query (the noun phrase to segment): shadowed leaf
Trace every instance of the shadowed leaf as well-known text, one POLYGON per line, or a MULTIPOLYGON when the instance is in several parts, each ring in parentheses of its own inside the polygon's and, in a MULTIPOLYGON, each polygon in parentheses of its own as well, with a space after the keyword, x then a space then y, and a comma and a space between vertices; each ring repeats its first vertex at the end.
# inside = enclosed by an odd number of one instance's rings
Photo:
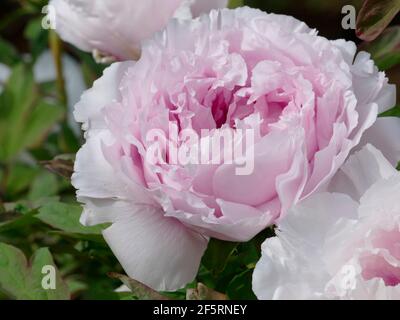
POLYGON ((244 5, 244 0, 230 0, 228 4, 228 7, 232 9, 234 9, 240 7, 244 5))
POLYGON ((372 42, 365 42, 360 46, 360 50, 363 50, 369 52, 380 70, 387 70, 395 66, 400 63, 400 26, 396 26, 387 29, 375 40, 372 42))
POLYGON ((202 259, 202 263, 208 270, 212 271, 215 275, 223 271, 225 267, 230 256, 231 256, 238 245, 238 243, 234 242, 228 242, 220 240, 215 239, 211 239, 208 246, 206 251, 202 259))
POLYGON ((358 15, 357 22, 357 26, 356 33, 359 38, 366 41, 371 41, 375 39, 380 35, 393 19, 400 10, 400 0, 366 0, 363 5, 358 15))
POLYGON ((44 161, 40 162, 46 169, 50 171, 67 179, 70 179, 73 173, 74 163, 72 156, 68 157, 69 156, 60 156, 48 161, 44 161))
POLYGON ((119 280, 129 288, 134 296, 141 300, 169 300, 168 298, 162 295, 154 290, 143 284, 135 280, 130 278, 127 276, 116 273, 109 273, 109 276, 114 279, 118 279, 119 280))
POLYGON ((62 279, 55 265, 50 252, 47 248, 43 248, 36 251, 29 263, 24 254, 18 249, 12 246, 0 242, 0 290, 4 292, 8 297, 21 300, 69 300, 70 296, 68 288, 62 279), (52 266, 56 272, 55 275, 55 289, 43 289, 42 282, 44 275, 42 272, 44 266, 52 266))
POLYGON ((0 214, 0 232, 4 232, 9 230, 21 228, 24 226, 29 225, 38 221, 33 217, 37 214, 37 210, 34 210, 27 213, 23 214, 14 211, 10 212, 5 212, 0 214))
POLYGON ((193 289, 188 289, 187 292, 186 300, 228 300, 227 296, 208 287, 201 283, 198 283, 197 288, 193 289))

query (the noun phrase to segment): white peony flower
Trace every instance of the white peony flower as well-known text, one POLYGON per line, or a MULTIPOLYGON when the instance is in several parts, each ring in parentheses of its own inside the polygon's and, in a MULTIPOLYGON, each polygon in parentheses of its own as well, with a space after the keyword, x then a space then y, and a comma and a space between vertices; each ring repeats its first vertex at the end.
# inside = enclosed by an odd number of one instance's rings
POLYGON ((195 17, 214 9, 226 7, 228 0, 100 0, 51 0, 50 5, 55 15, 55 28, 63 40, 72 44, 84 51, 94 52, 98 55, 111 56, 118 60, 135 60, 139 58, 141 49, 141 42, 149 38, 155 33, 163 29, 171 18, 185 19, 195 17))
POLYGON ((253 278, 253 289, 259 299, 400 299, 400 175, 383 156, 380 151, 369 145, 352 156, 336 176, 329 188, 332 193, 315 194, 294 207, 288 215, 280 222, 276 237, 266 240, 262 247, 262 257, 256 266, 253 278), (344 194, 334 193, 338 191, 348 193, 344 194))

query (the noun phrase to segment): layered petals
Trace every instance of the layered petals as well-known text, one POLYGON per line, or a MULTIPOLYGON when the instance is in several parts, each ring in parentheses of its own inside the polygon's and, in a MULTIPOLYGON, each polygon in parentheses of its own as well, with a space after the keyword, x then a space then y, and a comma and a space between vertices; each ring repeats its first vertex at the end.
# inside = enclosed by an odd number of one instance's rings
POLYGON ((51 14, 55 14, 54 23, 57 31, 63 40, 72 44, 84 51, 96 51, 103 55, 119 60, 137 60, 140 56, 142 41, 148 39, 155 33, 163 29, 170 19, 174 17, 186 19, 208 12, 212 9, 226 7, 227 0, 212 1, 204 0, 165 0, 161 1, 155 0, 104 0, 100 1, 92 0, 50 0, 50 6, 51 14))
POLYGON ((253 289, 259 299, 400 299, 400 206, 398 200, 400 189, 400 175, 383 156, 380 152, 371 145, 367 145, 347 162, 335 178, 330 188, 346 191, 342 186, 349 185, 347 189, 352 197, 338 193, 324 193, 314 194, 291 209, 290 214, 280 221, 276 237, 266 240, 262 247, 262 257, 256 266, 253 278, 253 289))
MULTIPOLYGON (((161 230, 163 220, 166 224, 164 232, 165 239, 175 239, 169 232, 193 239, 171 256, 171 265, 177 266, 186 254, 201 254, 201 249, 194 250, 194 237, 215 238, 233 241, 248 241, 265 228, 285 218, 293 205, 319 191, 324 190, 350 154, 361 142, 365 133, 374 128, 379 110, 388 108, 395 93, 383 73, 379 72, 367 54, 363 53, 355 59, 355 44, 342 41, 330 41, 320 36, 302 22, 287 16, 270 14, 245 7, 234 10, 215 10, 194 20, 174 20, 143 45, 140 61, 113 64, 76 105, 75 117, 85 129, 86 144, 78 154, 73 182, 85 210, 82 221, 89 224, 107 220, 118 225, 109 229, 127 233, 128 226, 141 225, 148 230, 148 242, 155 245, 160 238, 148 223, 135 216, 148 213, 161 230), (131 216, 121 225, 119 213, 108 214, 103 206, 110 205, 117 210, 121 200, 132 205, 131 216)), ((129 240, 128 236, 117 239, 107 236, 108 241, 128 272, 149 285, 171 289, 182 284, 169 274, 149 276, 137 266, 136 262, 125 257, 135 247, 122 243, 129 240)), ((158 248, 150 248, 149 254, 158 254, 158 248)))

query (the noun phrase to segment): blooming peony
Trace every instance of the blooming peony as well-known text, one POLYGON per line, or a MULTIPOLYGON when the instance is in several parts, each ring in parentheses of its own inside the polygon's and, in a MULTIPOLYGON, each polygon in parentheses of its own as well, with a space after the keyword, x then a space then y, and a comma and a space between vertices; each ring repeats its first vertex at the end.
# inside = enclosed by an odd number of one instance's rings
MULTIPOLYGON (((398 124, 397 119, 383 118, 376 122, 377 113, 394 106, 395 91, 365 53, 360 53, 352 63, 356 49, 353 43, 342 41, 330 41, 318 35, 303 23, 291 17, 271 14, 248 8, 214 11, 193 21, 172 21, 165 30, 144 45, 141 59, 137 62, 114 63, 83 97, 76 107, 75 116, 86 131, 86 143, 77 155, 73 183, 85 208, 81 221, 87 225, 109 222, 114 224, 104 232, 104 237, 130 276, 156 289, 173 290, 193 279, 209 237, 235 241, 247 241, 286 213, 293 204, 325 186, 363 136, 366 140, 371 129, 376 140, 398 124), (165 134, 164 140, 182 149, 197 145, 190 140, 172 138, 174 129, 181 133, 188 129, 199 134, 202 145, 222 132, 234 133, 244 129, 253 132, 252 139, 234 138, 234 144, 241 144, 246 151, 239 160, 247 160, 251 170, 245 174, 238 173, 238 163, 203 161, 176 162, 166 148, 161 148, 163 162, 149 161, 148 155, 155 144, 148 139, 148 134, 157 131, 165 134), (208 137, 200 135, 205 129, 209 129, 208 137)), ((210 153, 225 154, 226 148, 216 149, 200 148, 202 155, 210 153)), ((393 148, 391 139, 382 139, 386 147, 393 148)), ((392 157, 400 160, 399 149, 395 148, 392 157)))
POLYGON ((277 237, 266 240, 262 247, 262 257, 256 267, 253 277, 253 288, 259 299, 400 299, 400 175, 390 164, 377 149, 368 144, 364 149, 356 154, 344 165, 332 184, 331 189, 345 191, 348 195, 337 193, 324 193, 316 194, 294 207, 288 216, 280 222, 277 237))
POLYGON ((50 4, 53 11, 48 12, 54 15, 54 21, 56 29, 62 39, 85 51, 97 51, 106 56, 112 56, 118 60, 136 60, 140 55, 141 42, 165 27, 170 18, 191 18, 208 12, 212 9, 226 7, 228 0, 100 0, 51 0, 50 4))

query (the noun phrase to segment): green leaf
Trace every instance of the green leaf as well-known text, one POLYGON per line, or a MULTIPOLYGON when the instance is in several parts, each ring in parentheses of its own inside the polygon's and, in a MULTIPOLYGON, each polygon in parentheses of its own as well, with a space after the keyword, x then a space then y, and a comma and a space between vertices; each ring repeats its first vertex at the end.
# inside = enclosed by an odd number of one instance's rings
POLYGON ((231 9, 233 9, 244 6, 244 0, 230 0, 228 6, 231 9))
POLYGON ((34 297, 29 291, 29 289, 26 285, 30 274, 27 261, 23 253, 19 250, 11 246, 1 243, 0 244, 0 290, 4 292, 8 295, 14 298, 21 299, 29 299, 34 297))
POLYGON ((37 18, 30 20, 28 23, 24 33, 25 37, 29 41, 31 49, 30 52, 35 60, 42 52, 48 48, 48 31, 42 27, 42 21, 43 17, 42 15, 37 18))
POLYGON ((15 157, 21 150, 31 147, 40 142, 58 120, 62 119, 64 111, 62 107, 50 104, 44 101, 38 101, 38 94, 31 69, 23 65, 17 65, 14 69, 9 79, 6 84, 3 92, 0 96, 0 160, 9 161, 15 157))
POLYGON ((0 62, 5 64, 11 66, 16 63, 20 60, 20 58, 15 48, 7 41, 1 38, 0 39, 0 62))
POLYGON ((393 108, 379 115, 381 117, 400 117, 400 105, 399 107, 398 105, 393 108))
POLYGON ((30 277, 33 289, 36 294, 36 298, 42 300, 70 300, 70 295, 69 290, 67 285, 62 279, 60 274, 56 269, 56 288, 47 290, 43 289, 42 284, 43 277, 44 275, 42 271, 44 266, 51 266, 55 267, 54 261, 50 252, 46 247, 41 249, 37 250, 32 258, 32 263, 31 261, 32 269, 31 275, 30 277))
POLYGON ((24 127, 12 128, 11 124, 16 124, 22 118, 24 118, 31 107, 37 96, 37 91, 34 82, 33 74, 31 69, 22 64, 19 64, 13 68, 11 75, 6 84, 3 92, 0 97, 0 132, 3 133, 2 128, 6 128, 8 133, 14 133, 23 128, 24 127), (13 129, 11 132, 7 130, 13 129))
POLYGON ((20 212, 14 211, 8 212, 4 212, 0 214, 0 232, 3 232, 14 229, 19 229, 27 225, 37 222, 37 221, 34 217, 37 213, 36 209, 31 211, 22 215, 20 212))
POLYGON ((234 242, 228 242, 220 240, 215 239, 211 239, 208 246, 206 251, 202 259, 202 264, 215 275, 223 271, 225 267, 230 256, 231 256, 238 245, 238 243, 234 242))
POLYGON ((44 101, 40 101, 33 110, 28 121, 27 121, 24 134, 21 139, 21 145, 25 147, 29 147, 38 144, 53 126, 56 123, 63 118, 64 112, 63 108, 60 106, 50 104, 44 101))
POLYGON ((24 300, 68 300, 70 296, 67 285, 63 281, 55 265, 51 254, 47 248, 43 248, 36 251, 29 264, 24 254, 18 249, 12 246, 0 242, 0 290, 4 292, 8 296, 15 299, 24 300), (42 272, 44 266, 50 266, 54 268, 55 272, 55 289, 44 289, 42 285, 42 281, 46 274, 42 272))
POLYGON ((360 50, 363 50, 369 52, 380 70, 387 70, 399 64, 400 64, 400 26, 396 26, 387 29, 375 40, 371 42, 365 42, 360 46, 360 50))
POLYGON ((35 178, 32 183, 28 197, 29 200, 38 200, 44 198, 51 197, 57 195, 58 189, 58 182, 57 177, 53 174, 49 172, 44 171, 35 178))
POLYGON ((74 132, 69 126, 67 123, 63 123, 61 127, 61 131, 59 135, 58 136, 58 143, 63 153, 75 153, 80 149, 81 143, 77 137, 76 136, 74 132))
POLYGON ((227 290, 227 294, 229 298, 235 300, 235 299, 246 300, 252 300, 256 299, 256 298, 252 290, 252 276, 253 270, 249 269, 238 275, 234 277, 232 281, 229 284, 227 290))
POLYGON ((377 38, 385 29, 400 10, 400 0, 366 0, 363 5, 358 15, 356 33, 359 38, 366 41, 371 41, 377 38))
POLYGON ((7 183, 6 192, 8 196, 12 196, 17 194, 27 189, 37 174, 38 170, 34 168, 21 163, 16 163, 11 166, 9 174, 7 179, 7 183))
POLYGON ((82 207, 79 205, 69 204, 57 202, 52 202, 54 203, 49 203, 43 206, 39 209, 39 213, 36 217, 45 223, 55 228, 67 233, 87 235, 100 235, 102 230, 104 229, 104 225, 100 225, 91 227, 86 227, 80 224, 79 220, 82 212, 82 207))

